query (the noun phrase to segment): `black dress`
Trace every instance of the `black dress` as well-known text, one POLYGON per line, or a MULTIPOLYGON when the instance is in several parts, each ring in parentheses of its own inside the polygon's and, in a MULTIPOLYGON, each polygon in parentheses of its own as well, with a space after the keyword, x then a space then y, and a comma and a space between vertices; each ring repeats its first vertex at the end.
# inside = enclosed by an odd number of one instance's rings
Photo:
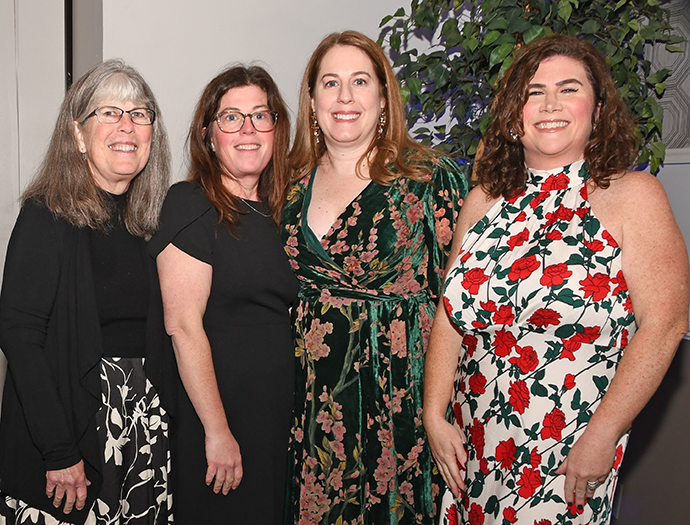
MULTIPOLYGON (((149 244, 149 251, 155 257, 171 242, 178 248, 213 267, 213 278, 204 318, 204 327, 210 343, 218 385, 230 428, 239 444, 242 457, 244 476, 238 488, 225 496, 216 494, 205 483, 206 463, 203 427, 186 393, 179 396, 177 437, 173 443, 173 485, 175 522, 180 525, 204 523, 261 524, 274 525, 282 522, 285 487, 286 460, 294 382, 294 353, 288 309, 296 297, 298 285, 278 238, 277 229, 271 220, 247 206, 233 237, 225 223, 219 224, 216 211, 198 185, 184 181, 171 187, 163 207, 160 230, 149 244)), ((268 210, 263 204, 251 201, 251 206, 266 214, 268 210)))

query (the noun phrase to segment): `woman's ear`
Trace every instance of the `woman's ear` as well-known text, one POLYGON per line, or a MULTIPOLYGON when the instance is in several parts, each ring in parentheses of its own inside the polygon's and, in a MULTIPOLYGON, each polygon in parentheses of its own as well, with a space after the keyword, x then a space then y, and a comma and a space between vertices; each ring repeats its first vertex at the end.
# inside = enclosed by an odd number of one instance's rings
POLYGON ((86 153, 86 145, 85 143, 82 129, 78 121, 74 120, 73 123, 73 134, 78 147, 80 153, 86 153))

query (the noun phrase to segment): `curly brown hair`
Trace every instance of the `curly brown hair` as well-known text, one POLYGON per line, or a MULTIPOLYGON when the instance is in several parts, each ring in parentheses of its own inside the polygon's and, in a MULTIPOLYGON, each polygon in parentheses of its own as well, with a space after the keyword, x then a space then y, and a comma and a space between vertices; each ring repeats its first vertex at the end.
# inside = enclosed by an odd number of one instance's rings
POLYGON ((197 105, 190 129, 188 139, 191 168, 188 180, 198 183, 205 191, 209 200, 217 210, 221 222, 226 220, 232 232, 239 221, 239 198, 232 194, 223 184, 222 179, 223 169, 219 160, 212 150, 211 139, 215 129, 213 125, 223 97, 230 89, 246 86, 257 86, 266 93, 268 109, 278 114, 274 135, 272 157, 259 177, 258 195, 260 199, 268 204, 275 223, 279 224, 289 179, 289 172, 287 162, 287 154, 290 138, 290 122, 287 108, 275 82, 265 69, 257 65, 235 65, 224 70, 208 83, 197 105))
POLYGON ((367 158, 371 159, 369 165, 369 176, 375 183, 387 185, 399 177, 411 178, 417 180, 428 180, 429 170, 429 162, 437 161, 437 154, 430 148, 414 141, 408 133, 399 85, 394 73, 381 47, 368 37, 356 31, 346 31, 330 34, 321 41, 310 58, 304 73, 300 91, 295 140, 289 158, 293 182, 305 177, 326 152, 325 141, 316 142, 311 126, 311 118, 312 112, 311 101, 321 63, 326 53, 336 46, 351 46, 362 50, 370 59, 384 98, 387 117, 382 133, 374 138, 358 164, 358 168, 367 158))
POLYGON ((528 97, 528 86, 542 61, 552 56, 563 56, 576 60, 582 64, 593 89, 595 101, 592 119, 593 129, 584 150, 584 159, 588 162, 592 181, 599 187, 607 188, 613 176, 630 168, 637 155, 639 140, 637 128, 626 105, 617 90, 605 59, 592 44, 567 35, 553 35, 539 40, 525 48, 507 70, 501 79, 495 96, 490 105, 491 121, 482 138, 484 149, 474 165, 477 179, 487 193, 495 198, 501 196, 508 198, 523 189, 527 177, 523 146, 519 138, 524 134, 522 113, 528 97))

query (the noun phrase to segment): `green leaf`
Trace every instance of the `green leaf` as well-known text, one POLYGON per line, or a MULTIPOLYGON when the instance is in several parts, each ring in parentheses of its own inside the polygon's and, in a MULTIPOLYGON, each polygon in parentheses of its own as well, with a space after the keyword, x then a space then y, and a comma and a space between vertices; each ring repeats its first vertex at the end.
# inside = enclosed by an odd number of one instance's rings
POLYGON ((490 67, 492 67, 507 57, 512 51, 514 46, 508 43, 506 43, 501 45, 497 48, 492 51, 489 58, 489 63, 490 67))
POLYGON ((483 44, 484 47, 487 47, 494 43, 501 35, 503 33, 500 31, 495 30, 488 33, 484 39, 483 44))
POLYGON ((572 13, 572 6, 569 0, 559 0, 558 5, 558 16, 566 22, 568 22, 572 13))
POLYGON ((534 41, 540 38, 544 35, 545 31, 544 27, 540 25, 533 25, 530 29, 523 33, 523 40, 525 44, 529 44, 534 41))
POLYGON ((662 96, 665 90, 666 84, 664 83, 659 83, 655 84, 655 90, 658 96, 662 96))

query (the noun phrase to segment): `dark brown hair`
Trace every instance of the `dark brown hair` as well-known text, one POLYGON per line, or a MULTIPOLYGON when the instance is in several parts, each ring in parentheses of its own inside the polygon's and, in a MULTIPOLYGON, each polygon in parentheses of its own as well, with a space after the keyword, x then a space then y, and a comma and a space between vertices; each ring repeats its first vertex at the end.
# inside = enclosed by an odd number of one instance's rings
POLYGON ((53 134, 44 159, 34 179, 22 195, 22 203, 32 199, 42 204, 56 216, 64 219, 76 226, 105 231, 109 228, 111 210, 80 152, 74 133, 74 122, 83 123, 84 118, 100 104, 128 100, 156 111, 156 119, 152 125, 150 154, 146 166, 130 183, 123 220, 127 229, 132 235, 148 238, 157 230, 160 209, 169 186, 171 166, 168 138, 157 102, 149 86, 137 71, 120 60, 107 60, 86 73, 70 87, 61 106, 53 134))
POLYGON ((280 220, 289 178, 287 159, 290 136, 290 124, 287 108, 273 79, 262 67, 255 65, 250 66, 236 65, 225 70, 215 77, 206 87, 197 105, 188 136, 191 168, 188 180, 198 183, 205 191, 209 200, 217 210, 220 221, 226 220, 231 229, 238 224, 239 216, 239 198, 234 195, 223 185, 222 178, 223 171, 220 161, 212 150, 211 137, 216 130, 214 124, 216 115, 220 108, 221 99, 230 89, 246 86, 257 86, 266 93, 269 110, 278 114, 274 135, 272 157, 259 177, 258 195, 261 200, 267 203, 276 225, 280 220))
POLYGON ((583 66, 593 89, 595 100, 595 110, 592 116, 593 129, 584 150, 584 158, 588 161, 591 178, 599 187, 607 188, 613 176, 624 171, 630 167, 637 155, 639 139, 636 127, 624 102, 618 93, 605 59, 590 43, 578 40, 575 36, 553 35, 542 39, 526 47, 510 66, 501 79, 495 96, 490 105, 491 122, 483 136, 484 151, 475 163, 475 172, 481 185, 494 198, 501 196, 508 198, 524 188, 526 173, 523 147, 519 138, 524 134, 522 112, 528 97, 528 86, 542 61, 552 56, 564 56, 580 62, 583 66), (519 137, 511 139, 511 131, 519 137), (595 122, 598 107, 599 113, 595 122))
POLYGON ((369 177, 378 184, 389 184, 398 177, 427 180, 429 172, 428 161, 435 161, 436 155, 432 149, 417 143, 408 134, 402 101, 398 82, 387 59, 380 46, 364 35, 355 31, 345 31, 341 33, 332 33, 324 38, 313 53, 306 67, 301 85, 297 118, 295 142, 290 153, 289 160, 293 181, 303 178, 323 156, 327 152, 323 139, 317 144, 311 128, 311 101, 321 63, 326 53, 336 46, 351 46, 362 50, 371 61, 385 100, 387 120, 380 136, 376 135, 357 165, 358 169, 366 159, 370 157, 369 177))

